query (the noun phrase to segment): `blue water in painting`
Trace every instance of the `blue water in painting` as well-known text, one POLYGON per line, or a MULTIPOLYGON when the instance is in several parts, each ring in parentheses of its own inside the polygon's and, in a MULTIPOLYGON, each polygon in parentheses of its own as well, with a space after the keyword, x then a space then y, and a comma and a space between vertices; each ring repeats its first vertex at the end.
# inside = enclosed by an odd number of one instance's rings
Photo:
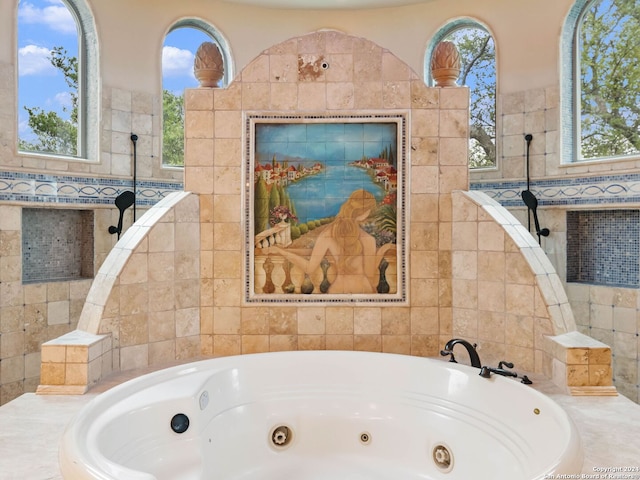
POLYGON ((355 167, 342 163, 330 163, 324 165, 325 169, 321 174, 309 176, 287 186, 286 191, 293 202, 300 223, 335 216, 344 202, 354 190, 363 189, 371 192, 379 202, 384 198, 385 192, 381 185, 374 183, 373 179, 364 169, 355 167))

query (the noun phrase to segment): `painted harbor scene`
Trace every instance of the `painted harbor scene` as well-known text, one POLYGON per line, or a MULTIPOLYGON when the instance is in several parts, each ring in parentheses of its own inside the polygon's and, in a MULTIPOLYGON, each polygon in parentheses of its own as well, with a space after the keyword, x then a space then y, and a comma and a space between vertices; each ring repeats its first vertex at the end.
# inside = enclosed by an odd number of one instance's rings
POLYGON ((254 294, 327 295, 352 296, 360 294, 387 295, 397 293, 398 195, 398 123, 255 123, 253 171, 254 294))

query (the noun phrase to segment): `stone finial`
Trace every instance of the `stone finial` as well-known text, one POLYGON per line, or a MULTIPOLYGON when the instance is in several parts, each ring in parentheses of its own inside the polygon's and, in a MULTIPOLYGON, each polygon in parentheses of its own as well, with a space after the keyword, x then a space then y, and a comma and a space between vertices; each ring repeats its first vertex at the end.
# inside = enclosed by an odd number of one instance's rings
POLYGON ((201 87, 216 87, 218 83, 224 74, 224 65, 222 56, 216 44, 209 42, 203 42, 196 51, 194 62, 194 75, 199 82, 201 87))
POLYGON ((446 87, 457 86, 456 81, 460 73, 460 56, 457 47, 453 42, 447 41, 442 41, 436 45, 432 54, 430 67, 432 76, 437 87, 446 87))

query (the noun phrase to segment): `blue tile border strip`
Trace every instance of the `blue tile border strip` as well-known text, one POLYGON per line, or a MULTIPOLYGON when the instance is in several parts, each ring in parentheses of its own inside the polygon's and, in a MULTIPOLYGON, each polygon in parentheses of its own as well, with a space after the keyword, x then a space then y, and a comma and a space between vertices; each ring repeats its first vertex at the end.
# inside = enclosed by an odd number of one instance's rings
MULTIPOLYGON (((112 204, 116 196, 127 190, 133 190, 133 179, 122 179, 91 177, 72 175, 41 174, 21 172, 0 171, 0 201, 39 203, 77 204, 88 205, 112 204)), ((183 183, 174 181, 136 181, 137 205, 146 206, 153 205, 170 193, 183 190, 183 183)))
MULTIPOLYGON (((530 182, 530 190, 537 196, 540 206, 619 204, 640 203, 640 172, 630 174, 606 175, 540 180, 530 182)), ((497 181, 480 181, 471 183, 470 189, 482 191, 505 207, 524 206, 520 194, 526 187, 526 181, 497 181)))

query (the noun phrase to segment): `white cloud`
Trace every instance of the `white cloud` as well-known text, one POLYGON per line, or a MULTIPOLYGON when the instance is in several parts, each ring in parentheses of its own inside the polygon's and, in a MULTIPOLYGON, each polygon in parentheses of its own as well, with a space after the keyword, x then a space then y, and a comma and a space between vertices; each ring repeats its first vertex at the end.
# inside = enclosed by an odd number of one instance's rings
POLYGON ((18 13, 18 17, 19 21, 29 24, 44 25, 50 29, 59 33, 77 35, 76 23, 68 8, 59 0, 54 0, 49 2, 49 6, 39 8, 32 3, 27 2, 21 3, 18 13))
POLYGON ((71 94, 68 92, 60 92, 55 95, 54 99, 55 103, 59 105, 64 108, 71 109, 72 107, 72 101, 71 94))
POLYGON ((34 45, 28 45, 19 49, 18 52, 19 76, 28 75, 56 74, 56 71, 50 61, 51 51, 47 48, 34 45))
POLYGON ((188 76, 194 78, 193 71, 194 54, 188 50, 170 46, 164 46, 162 53, 162 68, 163 76, 174 76, 188 76))

